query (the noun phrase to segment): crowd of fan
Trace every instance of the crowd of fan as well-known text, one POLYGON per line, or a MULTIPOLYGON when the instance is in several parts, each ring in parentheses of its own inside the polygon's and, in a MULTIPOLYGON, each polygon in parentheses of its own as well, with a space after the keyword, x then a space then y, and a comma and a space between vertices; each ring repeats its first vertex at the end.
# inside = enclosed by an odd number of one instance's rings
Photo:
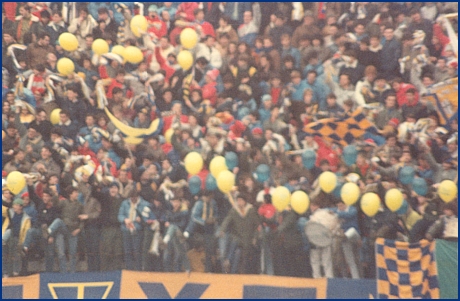
POLYGON ((58 263, 60 272, 75 272, 79 260, 87 260, 87 271, 103 271, 124 269, 150 271, 193 271, 279 275, 283 276, 375 278, 374 242, 376 237, 412 241, 446 236, 446 225, 457 216, 456 200, 444 205, 435 192, 442 179, 457 181, 457 118, 441 126, 439 114, 426 95, 433 84, 457 77, 457 59, 440 14, 457 13, 457 3, 297 3, 225 3, 170 3, 29 3, 3 3, 2 158, 3 178, 15 169, 27 175, 27 189, 16 196, 3 187, 2 212, 3 276, 26 275, 30 259, 44 259, 46 271, 53 271, 58 263), (380 133, 354 139, 359 151, 356 163, 348 167, 341 156, 343 145, 303 133, 303 126, 324 118, 345 116, 361 107, 380 133), (234 151, 240 164, 232 170, 238 179, 231 198, 205 185, 196 197, 190 193, 183 159, 191 150, 201 153, 206 168, 213 157, 234 151), (347 207, 336 193, 321 192, 317 179, 323 171, 334 171, 341 182, 355 181, 363 192, 377 192, 383 203, 375 217, 366 217, 357 204, 347 207), (146 129, 155 118, 163 119, 161 134, 145 138, 139 145, 128 144, 101 108, 96 90, 100 84, 106 93, 110 112, 126 125, 146 129), (307 213, 300 215, 289 208, 275 213, 270 194, 277 185, 309 193, 311 204, 307 213), (90 49, 94 39, 103 38, 110 45, 137 46, 143 51, 144 60, 136 66, 113 54, 98 56, 90 49), (317 246, 306 239, 304 228, 307 219, 326 221, 336 216, 332 246, 317 246), (177 61, 180 33, 183 28, 195 28, 201 40, 192 51, 195 59, 193 68, 183 72, 177 61), (398 170, 411 165, 430 188, 421 196, 399 181, 398 170), (386 190, 397 187, 402 190, 407 206, 396 213, 387 209, 383 201, 386 190), (128 21, 136 14, 144 14, 150 24, 139 39, 132 34, 128 21), (68 31, 79 40, 79 50, 67 53, 59 44, 59 35, 68 31), (66 56, 74 61, 76 74, 59 78, 56 62, 66 56), (310 170, 303 167, 301 154, 306 150, 315 150, 318 164, 310 170), (259 164, 270 165, 270 180, 260 184, 254 175, 259 164), (49 122, 52 110, 61 108, 57 125, 49 122), (360 234, 355 241, 343 235, 352 227, 360 234), (190 73, 193 79, 188 85, 185 80, 190 73))

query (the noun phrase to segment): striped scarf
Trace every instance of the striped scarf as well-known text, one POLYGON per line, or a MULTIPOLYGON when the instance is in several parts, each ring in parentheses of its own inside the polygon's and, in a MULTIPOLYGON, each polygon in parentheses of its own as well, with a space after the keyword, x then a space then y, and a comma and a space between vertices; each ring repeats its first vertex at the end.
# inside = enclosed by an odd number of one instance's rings
POLYGON ((207 218, 212 218, 213 216, 213 207, 211 206, 208 207, 208 202, 203 202, 202 219, 206 221, 207 218))

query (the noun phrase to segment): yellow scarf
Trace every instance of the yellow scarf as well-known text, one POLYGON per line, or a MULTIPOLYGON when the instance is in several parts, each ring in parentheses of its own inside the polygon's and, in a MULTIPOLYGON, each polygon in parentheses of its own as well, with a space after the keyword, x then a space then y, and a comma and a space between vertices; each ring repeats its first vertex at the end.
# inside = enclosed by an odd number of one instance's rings
MULTIPOLYGON (((207 202, 203 202, 202 219, 204 220, 208 219, 205 217, 207 216, 208 204, 207 202)), ((213 210, 212 206, 209 206, 209 213, 208 218, 214 217, 213 216, 213 210)))
POLYGON ((131 221, 135 221, 137 213, 136 215, 136 212, 137 206, 139 202, 137 200, 134 204, 131 200, 130 203, 130 208, 129 217, 131 221))

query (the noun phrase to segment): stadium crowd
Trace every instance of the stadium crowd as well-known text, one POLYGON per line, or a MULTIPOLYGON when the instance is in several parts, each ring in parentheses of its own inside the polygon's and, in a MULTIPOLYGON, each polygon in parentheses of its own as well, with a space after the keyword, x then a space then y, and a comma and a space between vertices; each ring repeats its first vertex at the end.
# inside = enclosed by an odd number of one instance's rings
POLYGON ((436 190, 442 180, 457 181, 458 114, 444 104, 442 113, 429 99, 430 90, 435 84, 457 78, 457 47, 451 44, 445 14, 458 13, 457 3, 277 2, 184 2, 132 3, 110 2, 85 3, 30 2, 2 4, 2 178, 17 170, 26 175, 27 187, 15 195, 3 184, 2 197, 2 277, 27 275, 29 260, 44 261, 45 271, 76 272, 78 261, 87 261, 87 271, 132 270, 146 271, 260 274, 318 278, 325 277, 375 278, 374 244, 376 237, 409 241, 457 237, 457 200, 445 204, 439 197, 436 190), (358 149, 356 161, 346 165, 343 156, 343 142, 304 132, 304 127, 325 118, 345 118, 359 109, 378 131, 355 137, 351 143, 358 149), (340 183, 355 182, 362 192, 376 192, 382 204, 374 217, 365 216, 358 203, 346 205, 337 192, 325 193, 317 182, 321 172, 334 171, 340 183), (230 195, 221 193, 206 171, 212 158, 230 153, 237 154, 236 183, 230 195), (292 192, 303 189, 310 197, 308 212, 299 214, 289 207, 278 213, 272 203, 271 192, 281 184, 292 192), (128 141, 100 104, 105 94, 109 111, 124 125, 147 130, 155 119, 161 120, 161 129, 138 143, 128 141), (96 39, 104 39, 112 49, 118 45, 140 47, 145 58, 137 65, 112 52, 99 56, 90 47, 96 39), (176 58, 181 49, 180 34, 185 27, 195 29, 201 41, 191 50, 194 57, 193 67, 184 72, 176 58), (200 192, 191 192, 183 158, 192 150, 202 154, 205 169, 198 174, 202 181, 200 192), (315 235, 332 235, 330 245, 307 240, 305 225, 313 219, 330 229, 315 235), (384 203, 387 189, 398 188, 404 196, 403 206, 394 213, 384 203), (400 181, 402 168, 412 166, 416 177, 424 180, 426 192, 400 181), (69 52, 60 47, 59 36, 67 31, 77 37, 78 50, 69 52), (135 36, 129 22, 138 13, 147 17, 148 29, 135 36), (68 57, 75 63, 75 72, 67 76, 59 75, 57 61, 68 57), (302 155, 307 149, 316 152, 316 166, 305 168, 302 155), (269 165, 270 179, 260 182, 260 164, 269 165), (58 121, 52 123, 51 115, 58 107, 58 121))

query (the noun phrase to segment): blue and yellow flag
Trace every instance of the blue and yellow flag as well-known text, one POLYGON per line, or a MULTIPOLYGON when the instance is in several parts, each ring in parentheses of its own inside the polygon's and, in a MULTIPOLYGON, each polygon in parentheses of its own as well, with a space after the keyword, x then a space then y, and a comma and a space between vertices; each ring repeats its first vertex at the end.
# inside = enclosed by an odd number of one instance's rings
POLYGON ((416 298, 433 299, 439 299, 440 295, 437 274, 437 269, 434 256, 435 243, 424 240, 414 243, 403 242, 378 238, 376 242, 377 291, 378 298, 383 299, 393 298, 412 299, 416 298))
POLYGON ((356 139, 360 138, 367 132, 373 134, 377 134, 378 130, 372 122, 368 120, 363 112, 363 108, 359 108, 353 112, 353 113, 342 118, 326 118, 309 124, 304 127, 304 132, 316 135, 322 137, 322 138, 331 142, 335 142, 345 146, 352 143, 356 139))
POLYGON ((449 127, 451 119, 457 117, 458 111, 458 78, 453 78, 437 84, 430 88, 426 97, 428 101, 432 103, 438 112, 440 119, 440 124, 449 127))

